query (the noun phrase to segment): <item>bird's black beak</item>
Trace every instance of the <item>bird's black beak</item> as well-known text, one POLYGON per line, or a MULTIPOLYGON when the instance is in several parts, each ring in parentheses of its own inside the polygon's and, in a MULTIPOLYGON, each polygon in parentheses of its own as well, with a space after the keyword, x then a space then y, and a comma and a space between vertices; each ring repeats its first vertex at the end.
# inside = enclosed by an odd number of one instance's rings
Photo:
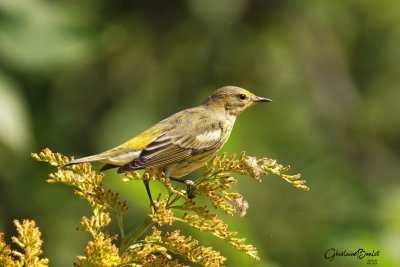
POLYGON ((255 102, 272 102, 272 100, 268 98, 257 96, 254 98, 252 98, 252 101, 255 102))

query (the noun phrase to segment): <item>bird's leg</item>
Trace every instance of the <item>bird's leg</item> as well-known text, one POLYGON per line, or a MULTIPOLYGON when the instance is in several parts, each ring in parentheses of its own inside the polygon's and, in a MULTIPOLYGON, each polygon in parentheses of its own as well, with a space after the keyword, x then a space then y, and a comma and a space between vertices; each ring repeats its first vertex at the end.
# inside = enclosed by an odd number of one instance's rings
POLYGON ((145 186, 146 190, 147 193, 150 201, 151 206, 153 210, 153 212, 154 214, 157 210, 157 208, 153 200, 150 189, 149 184, 149 180, 145 179, 144 178, 143 182, 145 186))
POLYGON ((189 199, 193 199, 195 196, 193 189, 194 182, 193 181, 188 179, 184 180, 183 180, 176 178, 171 177, 168 179, 175 181, 186 184, 187 190, 187 195, 189 199))

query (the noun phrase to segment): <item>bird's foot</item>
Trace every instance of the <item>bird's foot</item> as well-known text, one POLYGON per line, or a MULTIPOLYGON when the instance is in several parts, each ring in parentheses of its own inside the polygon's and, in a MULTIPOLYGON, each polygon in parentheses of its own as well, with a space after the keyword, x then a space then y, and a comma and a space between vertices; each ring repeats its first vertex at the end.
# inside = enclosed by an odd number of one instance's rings
POLYGON ((187 189, 187 195, 189 199, 193 199, 195 196, 193 188, 194 182, 191 180, 185 180, 184 183, 186 185, 187 189))
POLYGON ((192 180, 182 180, 177 178, 169 177, 170 180, 176 181, 185 184, 187 188, 186 193, 187 191, 187 196, 189 199, 193 199, 195 196, 193 187, 194 183, 192 180))

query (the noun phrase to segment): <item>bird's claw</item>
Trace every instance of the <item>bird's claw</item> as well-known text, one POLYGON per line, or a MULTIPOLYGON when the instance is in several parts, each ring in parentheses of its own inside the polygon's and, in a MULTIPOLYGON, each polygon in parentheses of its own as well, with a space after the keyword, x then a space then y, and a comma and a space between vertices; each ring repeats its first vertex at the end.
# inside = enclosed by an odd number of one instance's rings
POLYGON ((187 188, 187 196, 189 199, 193 199, 195 196, 193 188, 194 182, 191 180, 185 180, 184 182, 187 188))

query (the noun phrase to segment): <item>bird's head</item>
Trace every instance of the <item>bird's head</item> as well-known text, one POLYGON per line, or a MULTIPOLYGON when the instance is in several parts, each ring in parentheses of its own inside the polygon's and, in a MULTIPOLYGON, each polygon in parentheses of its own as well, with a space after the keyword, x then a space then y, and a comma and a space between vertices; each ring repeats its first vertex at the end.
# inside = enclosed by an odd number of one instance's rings
POLYGON ((270 102, 273 100, 266 98, 257 96, 250 92, 242 88, 233 86, 226 86, 219 89, 214 92, 204 101, 203 105, 211 109, 215 109, 217 111, 224 111, 230 115, 236 116, 249 107, 257 103, 262 102, 270 102))

